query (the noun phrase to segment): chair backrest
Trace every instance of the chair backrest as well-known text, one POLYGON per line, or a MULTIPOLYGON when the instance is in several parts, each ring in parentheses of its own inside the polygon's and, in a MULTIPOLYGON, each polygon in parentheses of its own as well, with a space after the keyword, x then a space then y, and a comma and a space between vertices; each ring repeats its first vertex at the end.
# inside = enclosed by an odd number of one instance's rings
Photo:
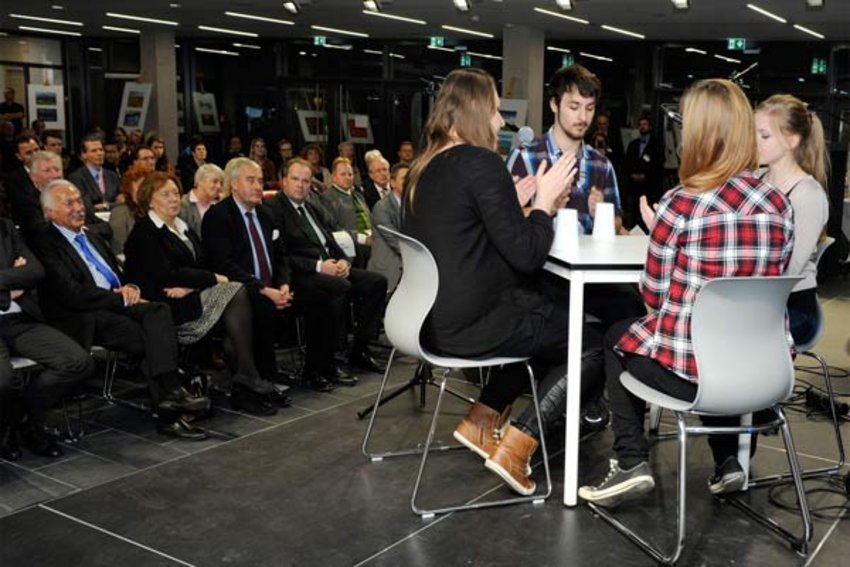
POLYGON ((384 327, 387 338, 399 352, 422 359, 424 355, 420 345, 420 333, 423 325, 435 302, 439 286, 439 275, 436 263, 431 253, 422 243, 415 239, 384 226, 379 226, 378 230, 397 238, 402 257, 402 277, 388 304, 384 320, 384 327))
POLYGON ((794 369, 787 340, 785 318, 787 298, 792 288, 801 278, 797 276, 718 278, 707 282, 699 292, 694 305, 691 324, 691 335, 699 376, 699 386, 692 410, 731 415, 747 413, 770 407, 788 397, 792 393, 794 382, 794 369))

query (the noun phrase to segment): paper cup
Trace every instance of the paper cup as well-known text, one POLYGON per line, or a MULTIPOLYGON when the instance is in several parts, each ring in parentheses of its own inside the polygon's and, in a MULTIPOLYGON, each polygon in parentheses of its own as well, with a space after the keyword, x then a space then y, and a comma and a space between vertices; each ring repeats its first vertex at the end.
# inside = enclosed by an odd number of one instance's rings
POLYGON ((597 203, 593 227, 592 238, 599 240, 614 240, 615 235, 614 206, 612 203, 597 203))
POLYGON ((567 208, 559 210, 555 218, 554 225, 555 234, 551 250, 554 253, 561 253, 574 251, 578 249, 579 233, 578 215, 576 209, 567 208))

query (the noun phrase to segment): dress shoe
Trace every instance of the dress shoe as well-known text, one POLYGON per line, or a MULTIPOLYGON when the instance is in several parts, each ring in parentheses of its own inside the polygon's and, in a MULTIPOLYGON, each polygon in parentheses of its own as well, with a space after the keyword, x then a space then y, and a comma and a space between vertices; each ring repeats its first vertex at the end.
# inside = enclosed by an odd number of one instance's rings
POLYGON ((384 372, 384 368, 371 354, 367 348, 363 348, 351 352, 348 358, 348 363, 349 365, 366 371, 379 374, 384 372))
POLYGON ((314 390, 320 392, 329 392, 333 390, 334 386, 330 381, 330 380, 318 374, 309 372, 304 372, 304 381, 314 390))
POLYGON ((253 377, 240 374, 236 374, 233 378, 233 385, 239 385, 260 395, 267 395, 273 393, 277 386, 268 380, 258 377, 253 377))
POLYGON ((9 426, 2 426, 0 429, 0 458, 9 461, 14 461, 20 458, 22 454, 20 449, 16 430, 9 426))
POLYGON ((30 424, 21 433, 22 440, 27 449, 34 454, 45 457, 56 458, 62 456, 62 450, 54 438, 39 424, 30 424))
POLYGON ((164 391, 161 399, 158 405, 159 409, 166 411, 193 412, 206 410, 210 405, 209 397, 203 396, 194 396, 187 391, 183 386, 176 389, 164 391))
POLYGON ((277 410, 268 399, 268 395, 262 395, 252 391, 239 384, 234 384, 231 392, 230 401, 233 409, 240 409, 245 411, 250 414, 260 416, 271 416, 276 414, 277 410))
POLYGON ((357 377, 347 373, 338 367, 333 368, 323 376, 332 384, 352 387, 356 385, 359 381, 357 377))
POLYGON ((290 387, 299 383, 299 378, 295 373, 283 370, 279 370, 271 377, 271 381, 277 385, 288 386, 290 387))
POLYGON ((203 440, 209 438, 204 430, 193 426, 182 419, 176 421, 157 424, 157 431, 161 434, 179 439, 194 440, 203 440))
POLYGON ((291 405, 292 401, 290 397, 283 391, 276 391, 266 395, 265 398, 269 403, 279 407, 287 407, 291 405))

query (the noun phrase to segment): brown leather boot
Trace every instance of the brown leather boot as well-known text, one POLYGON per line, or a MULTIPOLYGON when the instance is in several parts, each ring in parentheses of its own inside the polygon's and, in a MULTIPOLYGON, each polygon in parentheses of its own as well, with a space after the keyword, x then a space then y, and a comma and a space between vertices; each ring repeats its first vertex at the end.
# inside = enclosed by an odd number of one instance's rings
POLYGON ((501 431, 510 413, 511 407, 509 406, 500 414, 491 408, 479 402, 475 402, 467 415, 459 424, 453 434, 456 440, 486 460, 495 449, 499 442, 501 431))
POLYGON ((485 462, 485 467, 498 475, 516 492, 525 496, 533 494, 537 485, 529 477, 531 471, 530 466, 530 461, 538 446, 538 441, 533 437, 524 433, 515 427, 509 424, 497 448, 485 462))

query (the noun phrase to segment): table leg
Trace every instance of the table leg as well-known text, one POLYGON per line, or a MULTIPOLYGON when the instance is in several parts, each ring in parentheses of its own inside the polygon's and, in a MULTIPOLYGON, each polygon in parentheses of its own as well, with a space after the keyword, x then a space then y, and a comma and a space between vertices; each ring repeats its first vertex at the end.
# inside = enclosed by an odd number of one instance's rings
POLYGON ((578 468, 580 413, 582 334, 584 318, 583 307, 584 285, 584 274, 573 272, 570 279, 569 327, 567 367, 566 412, 564 489, 564 506, 575 506, 577 502, 578 468))

